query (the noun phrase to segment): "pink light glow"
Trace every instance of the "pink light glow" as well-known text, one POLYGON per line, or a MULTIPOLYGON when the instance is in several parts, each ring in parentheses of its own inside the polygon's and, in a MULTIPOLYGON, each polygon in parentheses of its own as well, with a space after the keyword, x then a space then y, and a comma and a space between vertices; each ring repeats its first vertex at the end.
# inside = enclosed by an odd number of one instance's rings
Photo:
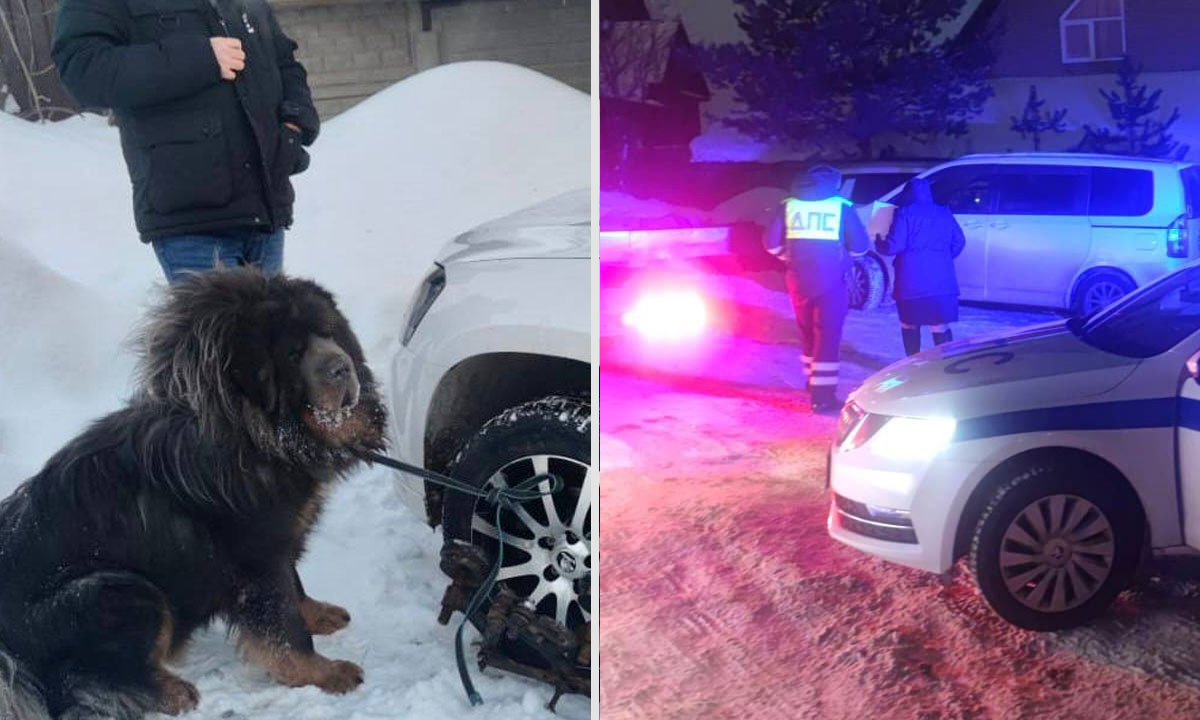
POLYGON ((708 324, 708 312, 704 302, 695 290, 660 290, 646 293, 639 297, 632 309, 623 314, 622 323, 637 330, 647 340, 658 342, 676 342, 694 339, 702 335, 708 324))

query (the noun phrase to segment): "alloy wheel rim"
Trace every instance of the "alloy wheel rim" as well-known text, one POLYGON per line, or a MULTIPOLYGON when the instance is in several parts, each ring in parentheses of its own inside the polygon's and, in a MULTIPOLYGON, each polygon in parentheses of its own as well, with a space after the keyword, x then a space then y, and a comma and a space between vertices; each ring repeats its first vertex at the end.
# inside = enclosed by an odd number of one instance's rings
POLYGON ((864 303, 869 291, 868 286, 869 281, 867 274, 856 261, 851 267, 849 288, 851 305, 857 306, 864 303))
POLYGON ((1114 555, 1114 539, 1112 526, 1107 517, 1096 505, 1077 495, 1057 494, 1035 500, 1015 516, 1002 537, 999 556, 1000 571, 1005 585, 1011 595, 1025 606, 1041 612, 1062 612, 1082 605, 1094 596, 1111 573, 1114 555))
POLYGON ((1124 289, 1115 283, 1107 282, 1102 282, 1092 287, 1088 292, 1085 303, 1085 313, 1091 313, 1097 311, 1106 307, 1125 295, 1124 289))
MULTIPOLYGON (((507 487, 539 474, 551 472, 563 479, 564 487, 560 492, 515 505, 515 511, 502 510, 502 521, 505 534, 504 563, 497 576, 497 580, 534 605, 539 612, 552 616, 561 624, 572 629, 591 620, 586 594, 590 595, 591 552, 591 498, 594 470, 578 460, 558 455, 535 455, 520 458, 505 465, 488 479, 487 486, 507 487)), ((481 501, 476 503, 472 519, 472 542, 486 544, 494 552, 498 544, 495 507, 481 501)), ((543 492, 550 490, 548 481, 539 485, 543 492)))

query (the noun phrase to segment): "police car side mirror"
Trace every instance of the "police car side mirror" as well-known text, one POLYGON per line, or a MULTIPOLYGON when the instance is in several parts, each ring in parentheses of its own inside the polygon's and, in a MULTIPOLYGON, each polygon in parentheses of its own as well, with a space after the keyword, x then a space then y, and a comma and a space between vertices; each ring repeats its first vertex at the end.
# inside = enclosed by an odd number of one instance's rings
POLYGON ((1188 358, 1186 362, 1186 368, 1188 373, 1193 380, 1200 383, 1200 350, 1188 358))

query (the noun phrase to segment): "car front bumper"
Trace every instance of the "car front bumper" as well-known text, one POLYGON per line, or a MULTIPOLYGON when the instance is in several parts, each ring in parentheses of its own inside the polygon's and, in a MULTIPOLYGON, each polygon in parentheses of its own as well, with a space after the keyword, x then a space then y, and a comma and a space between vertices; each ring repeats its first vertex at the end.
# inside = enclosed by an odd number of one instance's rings
POLYGON ((966 498, 965 481, 972 473, 973 465, 942 456, 930 462, 902 463, 889 462, 871 453, 869 446, 846 452, 834 450, 830 458, 830 506, 827 524, 831 537, 852 547, 893 562, 931 572, 945 572, 953 563, 953 545, 958 523, 966 498))
MULTIPOLYGON (((427 407, 442 371, 402 344, 393 357, 389 370, 391 409, 389 428, 392 455, 404 461, 424 467, 424 440, 427 417, 418 409, 427 407)), ((412 476, 393 473, 394 486, 401 499, 409 508, 423 516, 425 512, 424 483, 412 476)))

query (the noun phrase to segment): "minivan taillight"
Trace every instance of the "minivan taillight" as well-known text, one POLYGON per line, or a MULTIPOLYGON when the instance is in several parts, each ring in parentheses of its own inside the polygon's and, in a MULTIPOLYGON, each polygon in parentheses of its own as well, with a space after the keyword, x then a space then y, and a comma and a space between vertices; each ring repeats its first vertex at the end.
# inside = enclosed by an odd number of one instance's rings
POLYGON ((1188 239, 1186 233, 1186 216, 1181 214, 1167 229, 1166 251, 1169 258, 1185 258, 1189 256, 1188 239))

